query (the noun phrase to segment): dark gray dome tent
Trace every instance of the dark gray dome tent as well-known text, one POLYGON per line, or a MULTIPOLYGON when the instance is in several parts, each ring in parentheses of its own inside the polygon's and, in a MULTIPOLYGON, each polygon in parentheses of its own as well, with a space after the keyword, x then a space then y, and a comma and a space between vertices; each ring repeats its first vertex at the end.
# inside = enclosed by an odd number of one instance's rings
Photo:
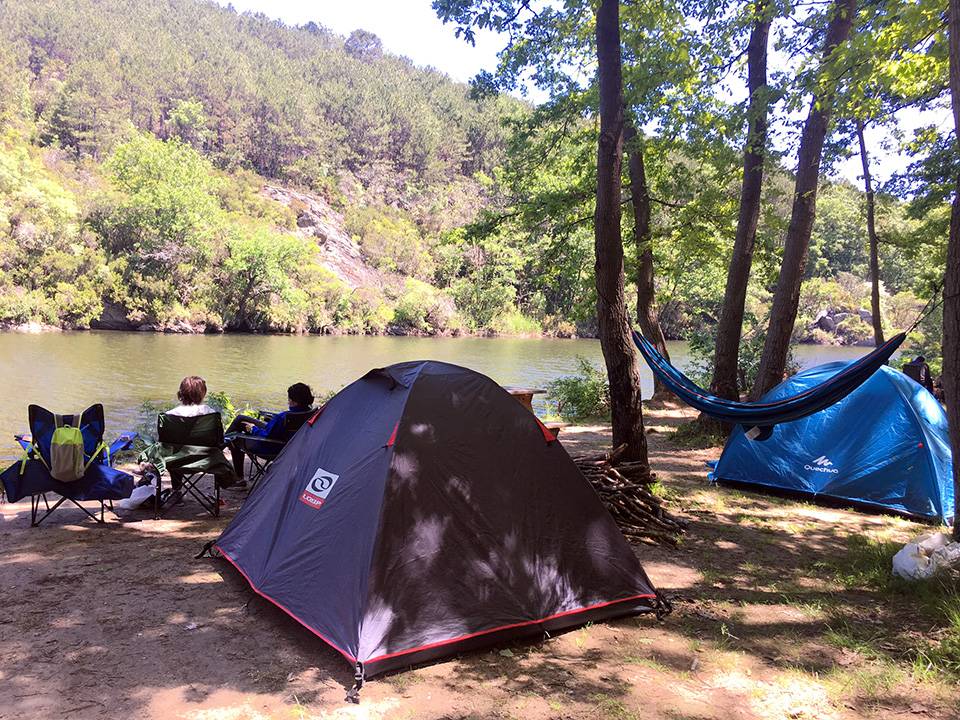
POLYGON ((340 392, 293 438, 215 544, 218 550, 239 570, 254 589, 312 631, 357 667, 360 678, 509 639, 540 636, 584 623, 657 609, 661 603, 635 554, 569 455, 535 416, 489 378, 459 366, 427 361, 404 363, 372 371, 340 392))

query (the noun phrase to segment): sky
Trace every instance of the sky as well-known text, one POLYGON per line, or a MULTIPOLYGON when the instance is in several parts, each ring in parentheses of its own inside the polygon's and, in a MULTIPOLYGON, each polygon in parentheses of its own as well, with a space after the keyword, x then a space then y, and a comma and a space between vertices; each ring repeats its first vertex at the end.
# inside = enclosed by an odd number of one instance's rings
MULTIPOLYGON (((385 51, 410 58, 415 64, 437 68, 456 80, 466 82, 482 70, 494 70, 503 41, 491 32, 477 32, 475 47, 455 35, 455 28, 440 21, 431 7, 431 0, 217 0, 222 5, 230 4, 237 10, 259 12, 290 25, 298 25, 313 21, 345 36, 357 28, 369 30, 381 38, 385 51)), ((875 185, 879 185, 897 171, 902 171, 908 162, 906 158, 882 148, 890 133, 868 128, 866 135, 875 185)), ((909 111, 901 115, 901 128, 909 137, 915 128, 932 123, 947 127, 951 123, 949 111, 945 111, 924 115, 909 111)), ((860 158, 855 155, 835 165, 835 174, 858 185, 862 184, 860 158)), ((527 98, 535 102, 544 96, 534 90, 527 98)))
POLYGON ((232 4, 236 10, 261 12, 291 25, 299 25, 311 21, 329 28, 338 34, 347 35, 355 29, 369 30, 379 36, 387 53, 409 57, 418 65, 431 66, 443 71, 456 80, 466 82, 483 69, 492 69, 496 63, 496 55, 501 45, 493 32, 478 33, 475 47, 455 35, 455 27, 441 23, 432 9, 430 0, 217 0, 222 5, 232 4))

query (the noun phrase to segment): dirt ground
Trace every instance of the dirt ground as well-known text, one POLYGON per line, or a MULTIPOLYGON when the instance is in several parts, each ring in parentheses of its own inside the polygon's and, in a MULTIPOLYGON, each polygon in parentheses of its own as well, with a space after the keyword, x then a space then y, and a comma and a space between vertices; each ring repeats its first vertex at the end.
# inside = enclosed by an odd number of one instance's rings
MULTIPOLYGON (((910 651, 932 627, 910 598, 876 590, 858 578, 872 569, 862 561, 876 543, 902 543, 926 528, 896 518, 861 514, 712 487, 705 482, 704 461, 718 457, 719 448, 681 449, 670 437, 683 412, 665 409, 650 413, 652 464, 666 490, 669 506, 691 522, 680 548, 635 547, 653 582, 674 600, 674 613, 660 622, 649 616, 588 626, 536 644, 500 647, 369 681, 357 706, 343 702, 353 672, 339 655, 250 590, 224 560, 193 559, 203 542, 215 538, 242 502, 243 494, 228 492, 222 518, 201 517, 193 504, 182 505, 161 522, 137 511, 110 518, 105 527, 82 521, 79 509, 61 511, 36 530, 29 527, 29 503, 0 505, 0 718, 183 718, 193 720, 239 720, 333 718, 584 718, 589 720, 779 718, 960 718, 960 691, 944 673, 924 670, 910 651)), ((571 451, 607 446, 608 427, 578 427, 564 431, 563 441, 571 451)))

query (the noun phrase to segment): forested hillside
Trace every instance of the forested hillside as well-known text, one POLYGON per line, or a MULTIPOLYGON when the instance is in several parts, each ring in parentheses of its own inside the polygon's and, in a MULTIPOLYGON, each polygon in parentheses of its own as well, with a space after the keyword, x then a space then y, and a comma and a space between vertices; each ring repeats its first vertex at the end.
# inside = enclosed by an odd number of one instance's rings
MULTIPOLYGON (((96 0, 39 1, 0 2, 0 113, 0 238, 3 248, 0 318, 9 323, 32 321, 82 328, 99 319, 105 304, 114 323, 127 314, 132 325, 250 329, 383 331, 399 310, 452 315, 452 303, 431 287, 445 234, 473 219, 486 200, 490 174, 503 160, 507 117, 521 110, 519 102, 503 97, 472 101, 467 86, 383 52, 376 37, 358 30, 345 40, 312 23, 299 29, 194 0, 100 2, 96 0), (332 206, 331 217, 354 234, 368 263, 387 274, 386 287, 353 288, 315 261, 317 239, 296 232, 300 207, 284 207, 260 196, 266 180, 302 189, 332 206)), ((440 329, 449 318, 429 318, 440 329)))
MULTIPOLYGON (((345 39, 322 28, 322 6, 317 21, 298 28, 195 0, 0 0, 0 322, 8 326, 30 322, 63 327, 123 327, 185 331, 400 332, 493 331, 591 335, 596 332, 592 217, 597 127, 589 95, 532 108, 504 94, 452 82, 439 70, 419 68, 386 52, 375 35, 358 30, 345 39)), ((700 130, 643 138, 659 322, 669 338, 708 338, 718 319, 737 219, 740 139, 719 111, 698 119, 700 130)), ((863 191, 846 182, 826 183, 821 192, 794 339, 846 343, 871 343, 866 210, 863 191)), ((884 323, 901 328, 914 316, 943 250, 943 206, 918 208, 881 191, 877 199, 884 323)), ((746 324, 763 325, 776 279, 793 188, 792 173, 773 160, 768 173, 746 306, 746 324)), ((664 62, 690 73, 693 53, 660 58, 648 50, 629 59, 632 83, 646 73, 662 79, 664 62)), ((626 261, 631 278, 643 263, 629 242, 626 261)), ((761 335, 748 333, 744 346, 763 341, 761 335)), ((627 299, 635 305, 637 287, 631 283, 627 299)), ((676 53, 689 39, 672 39, 676 53)))

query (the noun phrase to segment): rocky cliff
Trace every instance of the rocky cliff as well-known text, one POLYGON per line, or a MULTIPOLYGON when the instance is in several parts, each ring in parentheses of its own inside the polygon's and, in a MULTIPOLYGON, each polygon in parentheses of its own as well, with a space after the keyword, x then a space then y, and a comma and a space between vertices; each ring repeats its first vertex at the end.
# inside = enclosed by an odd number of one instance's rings
POLYGON ((345 283, 352 288, 378 285, 383 279, 380 273, 366 264, 358 245, 344 230, 343 216, 332 209, 321 197, 269 184, 262 190, 266 196, 296 212, 297 234, 315 239, 321 254, 322 263, 345 283))

